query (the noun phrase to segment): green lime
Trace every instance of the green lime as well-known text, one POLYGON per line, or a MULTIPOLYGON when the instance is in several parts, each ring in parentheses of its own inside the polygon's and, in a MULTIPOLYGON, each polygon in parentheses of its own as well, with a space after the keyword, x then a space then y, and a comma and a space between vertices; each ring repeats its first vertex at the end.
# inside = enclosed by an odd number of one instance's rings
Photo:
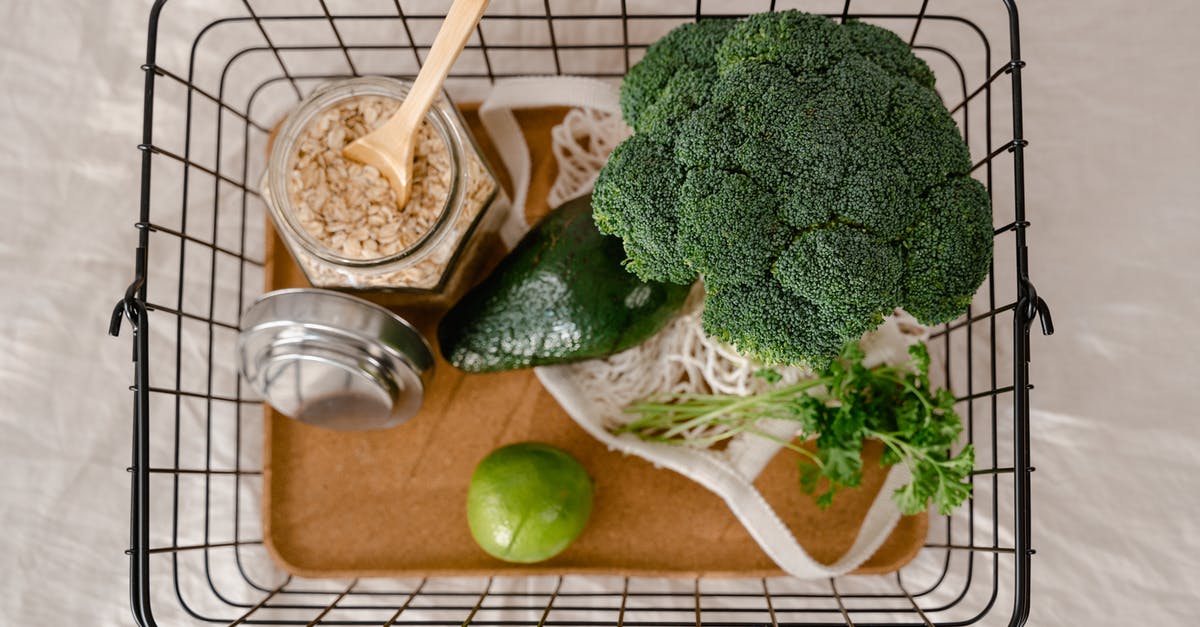
POLYGON ((542 443, 524 442, 499 448, 483 459, 475 469, 469 487, 467 502, 468 522, 474 539, 489 554, 505 561, 527 563, 549 559, 567 548, 582 531, 591 513, 593 494, 593 482, 579 462, 566 452, 542 443))

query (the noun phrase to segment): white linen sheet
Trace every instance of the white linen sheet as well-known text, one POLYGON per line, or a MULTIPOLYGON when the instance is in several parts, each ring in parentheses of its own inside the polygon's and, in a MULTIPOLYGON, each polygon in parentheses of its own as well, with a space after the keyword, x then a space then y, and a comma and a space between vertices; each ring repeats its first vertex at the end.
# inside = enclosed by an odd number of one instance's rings
MULTIPOLYGON (((1186 625, 1200 607, 1200 414, 1199 352, 1200 271, 1196 259, 1200 204, 1195 184, 1200 167, 1200 57, 1193 42, 1200 5, 1184 0, 1143 3, 1105 0, 1083 4, 1031 0, 1021 4, 1025 89, 1026 176, 1033 280, 1053 309, 1058 335, 1034 338, 1033 363, 1034 560, 1031 625, 1186 625)), ((119 340, 105 336, 110 311, 132 276, 139 169, 145 29, 149 2, 74 0, 44 2, 13 0, 0 5, 0 384, 0 569, 5 586, 0 599, 0 623, 8 625, 129 625, 127 567, 131 395, 126 391, 132 374, 128 330, 119 340)), ((196 22, 222 9, 176 0, 176 18, 194 12, 196 22)), ((962 1, 932 0, 930 10, 952 12, 962 1)))

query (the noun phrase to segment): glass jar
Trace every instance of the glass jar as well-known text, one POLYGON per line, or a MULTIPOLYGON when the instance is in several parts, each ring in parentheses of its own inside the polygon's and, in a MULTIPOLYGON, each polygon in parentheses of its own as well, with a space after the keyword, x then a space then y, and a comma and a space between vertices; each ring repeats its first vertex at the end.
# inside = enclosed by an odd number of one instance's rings
POLYGON ((398 208, 385 179, 373 168, 342 159, 341 146, 382 124, 407 95, 412 83, 383 77, 362 77, 333 82, 314 91, 286 118, 272 144, 261 191, 273 224, 310 283, 317 287, 394 292, 408 295, 402 302, 441 303, 455 298, 467 272, 477 264, 486 247, 481 242, 496 231, 501 211, 492 211, 497 196, 498 182, 463 120, 445 93, 438 97, 429 110, 416 153, 412 198, 405 207, 398 208))

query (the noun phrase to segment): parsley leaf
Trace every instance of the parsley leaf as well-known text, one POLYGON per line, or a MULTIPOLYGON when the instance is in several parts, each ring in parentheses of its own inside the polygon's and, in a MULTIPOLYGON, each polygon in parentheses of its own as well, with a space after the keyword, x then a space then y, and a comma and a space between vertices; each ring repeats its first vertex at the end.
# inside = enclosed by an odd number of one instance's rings
MULTIPOLYGON (((903 463, 910 469, 912 480, 894 492, 893 498, 904 514, 914 514, 926 509, 932 503, 943 514, 947 514, 971 497, 970 475, 975 463, 971 444, 950 455, 962 432, 962 421, 953 408, 956 398, 949 389, 932 390, 928 374, 930 359, 924 343, 909 347, 910 362, 900 366, 863 366, 864 351, 854 342, 817 377, 772 389, 750 397, 709 394, 667 394, 640 401, 625 408, 635 419, 616 429, 650 441, 681 443, 688 441, 688 433, 703 433, 694 441, 708 446, 743 432, 770 438, 755 428, 758 420, 770 418, 795 421, 802 439, 816 439, 816 453, 787 441, 782 445, 800 455, 800 490, 813 495, 821 508, 828 507, 839 490, 859 486, 862 478, 862 441, 875 438, 886 446, 880 462, 885 466, 903 463)), ((776 369, 763 368, 754 374, 774 385, 782 378, 776 369)))
POLYGON ((776 370, 772 368, 760 368, 753 375, 760 378, 771 384, 777 383, 782 379, 782 375, 776 370))

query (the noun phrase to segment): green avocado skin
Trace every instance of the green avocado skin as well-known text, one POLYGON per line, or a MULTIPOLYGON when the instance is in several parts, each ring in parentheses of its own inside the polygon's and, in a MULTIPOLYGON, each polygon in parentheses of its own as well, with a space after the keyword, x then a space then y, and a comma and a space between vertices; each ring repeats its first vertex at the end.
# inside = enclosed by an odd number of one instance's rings
POLYGON ((484 281, 464 296, 442 319, 437 333, 443 357, 453 366, 471 373, 495 372, 602 357, 633 347, 657 333, 677 312, 686 298, 691 286, 643 282, 623 267, 625 255, 620 239, 599 233, 593 220, 589 194, 564 204, 535 225, 484 281))

